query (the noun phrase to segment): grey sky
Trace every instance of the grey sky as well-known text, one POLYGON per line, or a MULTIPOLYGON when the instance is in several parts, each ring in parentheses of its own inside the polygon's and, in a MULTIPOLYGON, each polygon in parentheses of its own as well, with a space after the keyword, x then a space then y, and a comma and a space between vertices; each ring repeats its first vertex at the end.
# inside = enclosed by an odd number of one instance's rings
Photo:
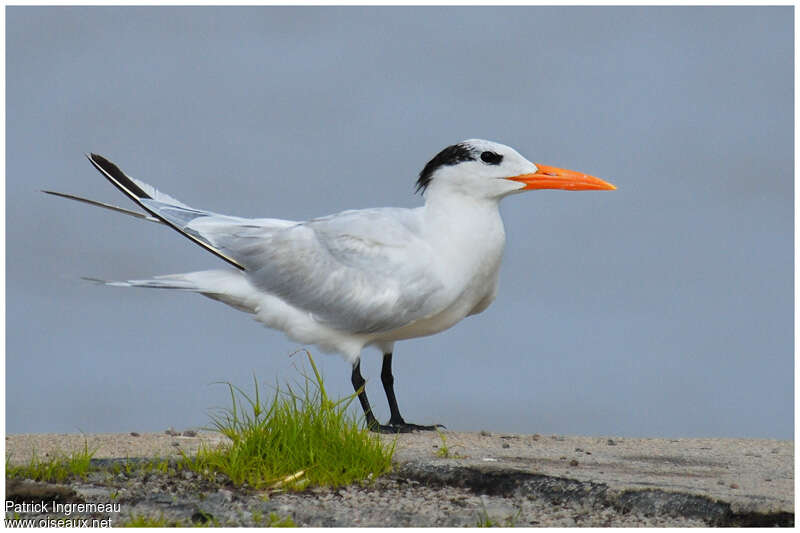
MULTIPOLYGON (((39 193, 46 187, 131 207, 82 157, 88 150, 106 155, 128 172, 191 205, 227 214, 303 219, 352 208, 420 205, 412 186, 421 167, 444 146, 475 136, 509 144, 533 161, 591 173, 619 186, 615 192, 539 191, 506 199, 502 207, 508 240, 497 300, 488 310, 437 336, 398 343, 394 367, 400 407, 409 422, 446 424, 450 429, 603 435, 793 437, 793 8, 360 8, 8 8, 7 12, 6 133, 6 428, 8 432, 142 431, 207 424, 207 409, 227 404, 222 379, 248 388, 253 371, 265 386, 297 378, 290 355, 298 346, 233 309, 195 295, 93 286, 80 276, 122 279, 223 267, 224 263, 165 228, 39 193)), ((315 353, 334 395, 350 394, 349 367, 340 357, 315 353)), ((389 416, 379 381, 380 357, 368 349, 361 364, 380 419, 389 416)))

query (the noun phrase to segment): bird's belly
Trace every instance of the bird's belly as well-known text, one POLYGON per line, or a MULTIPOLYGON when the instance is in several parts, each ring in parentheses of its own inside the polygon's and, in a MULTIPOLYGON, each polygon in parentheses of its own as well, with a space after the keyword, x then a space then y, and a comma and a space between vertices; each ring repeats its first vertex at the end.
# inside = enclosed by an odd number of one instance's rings
POLYGON ((419 337, 431 335, 442 331, 449 328, 466 316, 466 314, 454 312, 449 309, 434 316, 419 320, 403 327, 384 334, 380 340, 399 340, 419 337))
POLYGON ((482 291, 480 294, 468 291, 446 308, 438 313, 422 318, 395 330, 379 333, 375 341, 393 341, 432 335, 447 329, 451 327, 473 312, 480 303, 485 301, 490 295, 482 291))

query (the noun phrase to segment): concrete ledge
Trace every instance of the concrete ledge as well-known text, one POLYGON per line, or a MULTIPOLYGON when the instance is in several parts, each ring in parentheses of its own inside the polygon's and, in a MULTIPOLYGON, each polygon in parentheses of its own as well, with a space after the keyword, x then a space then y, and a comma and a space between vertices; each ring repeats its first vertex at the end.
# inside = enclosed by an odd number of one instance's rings
POLYGON ((711 508, 700 501, 716 502, 725 507, 713 512, 730 513, 734 516, 778 516, 794 514, 794 447, 792 441, 745 439, 657 439, 526 435, 447 432, 444 443, 438 434, 399 435, 396 458, 410 474, 414 470, 434 481, 453 483, 478 483, 481 476, 491 479, 513 478, 515 486, 545 487, 549 483, 555 483, 563 494, 582 493, 586 496, 610 498, 620 506, 648 506, 662 510, 670 509, 674 502, 685 502, 677 506, 688 511, 696 496, 698 506, 711 512, 711 508), (435 453, 447 446, 451 459, 435 458, 435 453), (535 483, 536 475, 552 481, 535 483))
MULTIPOLYGON (((742 439, 641 439, 610 437, 579 437, 449 432, 381 436, 396 445, 393 479, 417 487, 407 497, 430 498, 421 488, 452 488, 490 497, 499 507, 515 502, 535 500, 573 506, 584 503, 589 508, 609 508, 622 517, 628 513, 661 518, 655 524, 670 524, 668 517, 700 521, 709 525, 792 526, 794 521, 793 441, 742 439)), ((226 441, 220 434, 196 431, 167 434, 35 435, 11 435, 6 437, 6 453, 11 463, 26 463, 35 451, 40 458, 82 449, 87 443, 98 465, 128 458, 168 458, 193 453, 202 445, 214 446, 226 441)), ((327 524, 331 511, 317 512, 319 494, 278 497, 275 501, 293 502, 283 510, 305 518, 306 525, 327 524)), ((408 524, 437 525, 427 517, 408 517, 408 524)), ((105 488, 77 487, 81 494, 104 494, 105 488)), ((342 521, 331 525, 366 525, 370 522, 349 524, 347 511, 342 513, 342 521)), ((223 513, 226 508, 223 501, 215 513, 223 513)), ((363 502, 357 508, 367 512, 363 502)), ((371 490, 382 491, 380 484, 371 490)))

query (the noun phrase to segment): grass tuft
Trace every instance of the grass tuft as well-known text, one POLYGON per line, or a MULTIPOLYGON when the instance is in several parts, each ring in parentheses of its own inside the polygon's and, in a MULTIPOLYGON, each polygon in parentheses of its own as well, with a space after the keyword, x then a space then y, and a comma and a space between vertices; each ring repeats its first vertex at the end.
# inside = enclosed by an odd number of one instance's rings
POLYGON ((520 507, 515 514, 506 517, 500 521, 489 516, 485 501, 482 495, 482 509, 478 513, 476 525, 477 528, 499 528, 497 527, 508 528, 515 527, 522 511, 520 507))
POLYGON ((266 518, 260 513, 254 510, 252 517, 257 526, 264 527, 297 527, 297 525, 291 517, 292 516, 287 516, 281 519, 276 513, 272 512, 266 518))
POLYGON ((460 455, 452 451, 447 444, 446 435, 437 428, 436 430, 442 444, 438 449, 435 456, 442 458, 461 459, 467 456, 460 455))
POLYGON ((84 448, 67 455, 59 454, 45 460, 40 460, 35 452, 27 465, 9 465, 10 456, 6 458, 6 479, 21 478, 47 482, 62 482, 73 477, 79 477, 85 480, 88 474, 92 470, 91 460, 95 452, 88 449, 88 441, 84 441, 84 448))
POLYGON ((146 527, 150 527, 154 528, 159 527, 168 527, 172 524, 169 524, 162 514, 159 518, 157 518, 145 515, 133 515, 126 521, 121 524, 121 527, 137 527, 141 528, 146 527))
MULTIPOLYGON (((163 513, 157 518, 153 516, 134 514, 121 524, 121 527, 134 528, 184 528, 191 527, 195 528, 214 527, 221 527, 222 525, 215 519, 209 515, 200 512, 197 519, 190 520, 187 524, 180 520, 174 521, 169 521, 163 517, 163 513)), ((264 517, 260 512, 254 511, 252 515, 253 519, 257 527, 298 527, 289 515, 281 519, 276 513, 271 512, 268 517, 264 517)))
POLYGON ((186 458, 186 465, 200 475, 212 477, 218 472, 224 474, 235 484, 273 491, 284 490, 301 490, 309 486, 340 486, 363 480, 370 480, 390 470, 394 445, 385 445, 377 435, 368 431, 355 416, 347 411, 356 394, 334 402, 327 395, 322 378, 310 353, 306 351, 314 375, 303 373, 304 381, 297 390, 288 385, 284 391, 278 386, 270 402, 262 403, 257 382, 254 377, 255 392, 252 396, 228 382, 232 407, 212 416, 214 427, 231 440, 231 444, 215 449, 202 448, 195 458, 186 458))

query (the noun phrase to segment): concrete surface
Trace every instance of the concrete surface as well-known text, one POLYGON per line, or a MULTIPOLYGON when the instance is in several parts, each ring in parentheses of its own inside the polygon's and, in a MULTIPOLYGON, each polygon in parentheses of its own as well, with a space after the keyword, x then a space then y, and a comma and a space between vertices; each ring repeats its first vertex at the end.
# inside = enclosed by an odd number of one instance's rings
MULTIPOLYGON (((427 487, 461 487, 483 494, 526 496, 554 501, 581 501, 654 515, 660 514, 702 519, 713 525, 792 525, 794 520, 794 446, 792 441, 745 439, 643 439, 635 438, 554 436, 444 432, 440 434, 428 432, 382 437, 390 442, 396 439, 395 474, 427 487)), ((191 455, 201 444, 216 445, 225 440, 217 433, 197 432, 193 437, 178 434, 16 435, 6 436, 6 455, 12 463, 26 462, 34 452, 40 457, 82 449, 86 441, 95 458, 176 457, 182 451, 191 455)))
POLYGON ((654 439, 602 437, 551 436, 444 432, 445 442, 436 434, 399 435, 395 459, 399 471, 411 478, 492 491, 493 486, 504 492, 522 491, 544 497, 598 499, 610 505, 655 513, 663 512, 689 517, 703 517, 716 524, 762 524, 785 524, 794 517, 794 444, 790 441, 743 439, 654 439), (452 459, 430 458, 445 445, 452 459))
MULTIPOLYGON (((794 444, 790 441, 743 439, 652 439, 605 437, 545 436, 463 433, 443 433, 450 454, 465 456, 446 461, 450 466, 460 468, 477 468, 484 471, 535 474, 605 484, 612 490, 653 489, 697 495, 728 502, 736 512, 794 512, 794 444)), ((416 464, 443 464, 428 458, 442 447, 442 439, 436 434, 399 435, 395 461, 416 464)))

